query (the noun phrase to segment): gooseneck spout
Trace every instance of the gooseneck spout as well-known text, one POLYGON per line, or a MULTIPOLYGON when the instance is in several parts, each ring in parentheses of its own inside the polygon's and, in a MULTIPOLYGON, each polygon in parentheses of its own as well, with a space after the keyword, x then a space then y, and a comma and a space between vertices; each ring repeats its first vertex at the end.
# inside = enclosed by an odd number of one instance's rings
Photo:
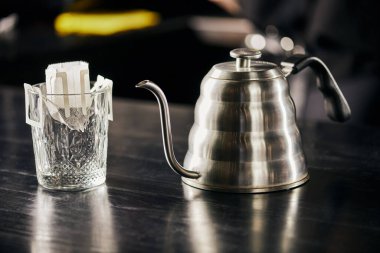
POLYGON ((136 85, 137 88, 144 88, 148 90, 154 94, 157 99, 159 105, 160 111, 160 115, 162 131, 163 142, 164 146, 165 156, 168 163, 171 168, 180 175, 187 178, 191 178, 195 179, 201 176, 198 172, 192 171, 187 170, 180 165, 176 159, 173 148, 171 128, 170 118, 167 100, 162 90, 154 83, 148 80, 144 80, 136 85))

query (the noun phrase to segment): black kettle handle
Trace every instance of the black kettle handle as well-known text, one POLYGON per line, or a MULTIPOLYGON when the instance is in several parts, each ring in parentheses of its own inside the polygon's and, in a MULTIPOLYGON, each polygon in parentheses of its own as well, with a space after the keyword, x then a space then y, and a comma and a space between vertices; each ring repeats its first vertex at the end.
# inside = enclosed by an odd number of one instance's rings
POLYGON ((306 67, 310 67, 318 77, 317 87, 323 93, 324 99, 325 110, 327 114, 332 120, 336 121, 343 122, 349 119, 351 115, 351 111, 349 106, 345 98, 339 88, 336 82, 331 73, 327 67, 319 58, 311 56, 305 55, 293 55, 281 63, 283 67, 283 71, 287 76, 291 74, 295 74, 302 70, 306 67))

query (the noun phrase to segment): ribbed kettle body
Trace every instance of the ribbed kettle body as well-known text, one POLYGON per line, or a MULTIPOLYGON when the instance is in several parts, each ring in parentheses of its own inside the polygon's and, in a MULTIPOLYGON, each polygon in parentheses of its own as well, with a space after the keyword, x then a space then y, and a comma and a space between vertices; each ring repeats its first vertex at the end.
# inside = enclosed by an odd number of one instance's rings
POLYGON ((251 192, 263 190, 268 192, 268 188, 291 184, 307 177, 307 173, 300 134, 296 125, 295 108, 289 93, 288 83, 284 77, 270 79, 238 81, 217 79, 206 76, 203 80, 201 86, 201 93, 195 108, 195 120, 189 135, 189 145, 183 166, 190 170, 200 172, 202 176, 198 179, 184 179, 185 183, 201 188, 206 189, 245 192, 251 192))

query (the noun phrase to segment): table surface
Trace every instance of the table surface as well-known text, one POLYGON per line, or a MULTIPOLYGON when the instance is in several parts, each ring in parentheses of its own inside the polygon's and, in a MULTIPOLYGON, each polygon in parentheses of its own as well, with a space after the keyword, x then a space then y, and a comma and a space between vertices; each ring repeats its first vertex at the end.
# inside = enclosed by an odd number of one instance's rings
MULTIPOLYGON (((25 124, 23 90, 0 87, 0 252, 205 252, 380 252, 380 129, 326 123, 310 122, 300 125, 311 180, 304 185, 292 190, 263 194, 234 194, 203 191, 182 184, 179 176, 171 171, 165 160, 162 146, 158 107, 153 100, 149 102, 114 99, 114 122, 110 122, 107 179, 106 184, 91 190, 79 192, 57 192, 45 190, 37 184, 30 127, 25 124)), ((174 146, 178 160, 183 160, 187 147, 187 135, 193 120, 193 108, 187 106, 171 105, 171 112, 174 146)))

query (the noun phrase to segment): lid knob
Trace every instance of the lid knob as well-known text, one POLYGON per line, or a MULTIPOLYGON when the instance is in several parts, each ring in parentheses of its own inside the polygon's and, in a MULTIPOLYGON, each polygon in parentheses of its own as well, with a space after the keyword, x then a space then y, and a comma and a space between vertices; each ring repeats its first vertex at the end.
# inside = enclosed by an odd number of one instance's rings
POLYGON ((230 55, 231 57, 236 58, 236 67, 237 69, 246 68, 250 68, 251 63, 251 59, 258 59, 262 56, 261 51, 247 48, 238 48, 230 51, 230 55))

